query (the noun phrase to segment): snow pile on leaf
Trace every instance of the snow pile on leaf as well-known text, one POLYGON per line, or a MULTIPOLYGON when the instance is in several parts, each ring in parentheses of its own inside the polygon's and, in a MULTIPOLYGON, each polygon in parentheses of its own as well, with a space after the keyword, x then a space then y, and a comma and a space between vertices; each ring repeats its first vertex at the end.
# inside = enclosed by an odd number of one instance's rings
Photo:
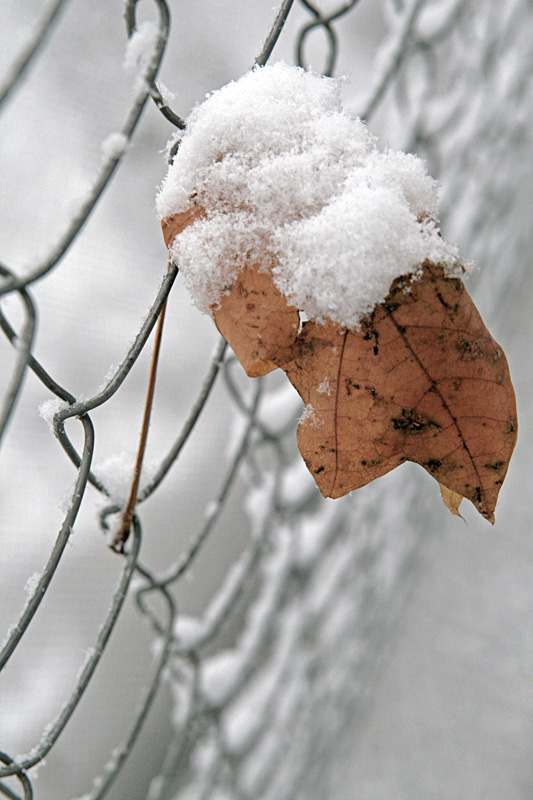
POLYGON ((157 209, 161 219, 187 211, 192 205, 201 210, 196 221, 172 240, 171 253, 181 270, 196 306, 209 314, 246 263, 258 265, 260 271, 271 272, 276 285, 291 304, 317 322, 328 320, 353 329, 385 297, 395 277, 419 272, 424 261, 442 265, 447 275, 463 273, 456 247, 444 241, 438 229, 438 187, 418 157, 391 150, 380 152, 375 139, 361 120, 351 117, 341 106, 339 82, 279 63, 252 71, 213 94, 192 112, 179 150, 158 194, 157 209))

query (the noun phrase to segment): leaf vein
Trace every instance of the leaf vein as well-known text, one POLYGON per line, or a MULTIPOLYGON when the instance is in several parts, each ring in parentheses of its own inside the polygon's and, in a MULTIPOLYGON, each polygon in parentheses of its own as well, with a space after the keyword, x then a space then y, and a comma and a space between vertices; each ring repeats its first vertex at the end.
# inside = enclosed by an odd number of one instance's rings
POLYGON ((464 448, 467 453, 480 486, 483 487, 483 493, 485 495, 484 484, 479 473, 473 457, 467 444, 456 417, 452 412, 445 398, 439 389, 436 381, 432 378, 427 369, 420 359, 418 355, 406 337, 404 328, 397 323, 391 311, 387 308, 386 311, 398 331, 404 342, 406 347, 410 350, 420 367, 432 385, 433 389, 439 397, 440 401, 452 420, 456 428, 464 448))

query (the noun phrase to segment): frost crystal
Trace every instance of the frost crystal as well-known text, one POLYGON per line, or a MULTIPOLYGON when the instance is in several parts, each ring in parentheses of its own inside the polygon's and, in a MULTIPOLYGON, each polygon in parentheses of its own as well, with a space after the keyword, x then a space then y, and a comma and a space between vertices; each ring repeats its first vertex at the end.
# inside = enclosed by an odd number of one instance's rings
POLYGON ((331 388, 328 377, 325 377, 323 381, 318 385, 317 390, 318 392, 322 394, 327 394, 329 397, 331 394, 331 388))
POLYGON ((277 286, 298 309, 317 322, 328 319, 352 328, 384 298, 396 276, 417 272, 426 259, 444 266, 449 275, 460 270, 458 248, 443 241, 438 226, 438 187, 417 156, 391 150, 379 151, 376 141, 362 121, 349 115, 341 106, 339 82, 280 63, 256 69, 213 94, 192 112, 179 150, 156 199, 160 217, 187 210, 193 196, 207 213, 177 237, 171 249, 196 305, 208 314, 245 263, 257 263, 260 269, 271 270, 277 286))
POLYGON ((311 404, 307 404, 300 418, 300 424, 310 424, 316 427, 319 427, 324 424, 324 420, 318 417, 314 408, 311 404))

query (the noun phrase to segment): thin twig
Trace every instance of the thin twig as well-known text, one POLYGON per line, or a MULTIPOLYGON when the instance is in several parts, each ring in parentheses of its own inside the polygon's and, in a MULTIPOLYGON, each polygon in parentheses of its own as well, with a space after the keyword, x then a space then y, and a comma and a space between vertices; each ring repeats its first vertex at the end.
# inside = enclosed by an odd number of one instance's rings
POLYGON ((140 477, 147 439, 154 394, 156 377, 166 309, 166 301, 161 310, 155 333, 155 338, 151 361, 150 371, 141 432, 132 482, 129 499, 124 512, 121 525, 110 546, 115 552, 124 553, 124 545, 128 538, 137 498, 140 477))

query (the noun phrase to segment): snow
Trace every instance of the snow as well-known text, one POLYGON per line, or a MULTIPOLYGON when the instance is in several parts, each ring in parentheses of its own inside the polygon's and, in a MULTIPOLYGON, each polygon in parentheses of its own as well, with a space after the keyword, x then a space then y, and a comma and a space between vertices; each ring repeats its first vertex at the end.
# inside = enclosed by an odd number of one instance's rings
POLYGON ((264 470, 261 477, 262 479, 261 483, 257 485, 250 485, 247 490, 246 496, 243 500, 243 507, 249 519, 250 533, 253 539, 260 537, 264 530, 264 526, 270 515, 271 511, 274 494, 276 490, 276 480, 274 474, 264 470))
POLYGON ((127 136, 120 132, 112 132, 101 144, 101 150, 103 159, 107 161, 114 158, 120 158, 129 147, 129 140, 127 136))
POLYGON ((76 678, 77 685, 80 681, 88 664, 94 659, 97 651, 94 647, 90 647, 85 650, 83 663, 79 666, 76 678))
POLYGON ((293 425, 300 415, 302 411, 302 402, 300 397, 290 382, 285 382, 278 388, 267 393, 262 400, 258 410, 258 418, 262 425, 266 426, 273 435, 277 435, 289 426, 293 425))
POLYGON ((218 501, 210 501, 207 505, 204 511, 204 520, 209 520, 210 521, 220 512, 221 508, 221 503, 218 501))
POLYGON ((211 705, 215 707, 224 704, 227 696, 233 692, 240 682, 243 665, 243 657, 237 649, 223 651, 212 656, 203 662, 201 672, 201 689, 211 705))
POLYGON ((331 386, 329 380, 330 379, 326 376, 322 382, 321 382, 317 388, 317 391, 322 394, 326 394, 327 396, 331 396, 331 390, 332 392, 331 386))
POLYGON ((40 580, 43 574, 35 571, 27 580, 24 589, 26 596, 28 601, 31 600, 37 589, 40 580))
POLYGON ((157 83, 157 88, 158 88, 164 103, 169 107, 176 98, 176 94, 169 89, 163 82, 159 81, 157 83))
POLYGON ((343 519, 344 511, 338 503, 330 501, 324 501, 316 512, 303 518, 296 537, 294 560, 300 569, 310 569, 325 547, 330 538, 335 527, 339 525, 343 519))
POLYGON ((303 412, 300 418, 300 425, 312 425, 316 427, 320 427, 324 424, 324 420, 318 416, 315 409, 309 402, 305 407, 303 412))
MULTIPOLYGON (((122 452, 112 454, 93 467, 94 473, 107 489, 110 500, 120 506, 124 506, 129 498, 133 477, 136 455, 132 452, 120 451, 122 452)), ((155 474, 158 466, 155 462, 151 463, 145 459, 142 466, 139 493, 148 484, 155 474)), ((106 505, 108 501, 107 498, 101 501, 106 505)))
POLYGON ((289 607, 281 617, 274 650, 270 659, 263 667, 258 669, 236 699, 233 705, 222 714, 221 719, 225 742, 225 747, 235 755, 244 751, 258 731, 264 724, 264 720, 275 703, 276 693, 281 691, 288 678, 287 672, 294 672, 291 668, 287 668, 290 663, 293 668, 292 657, 296 648, 299 632, 299 617, 297 608, 289 607))
MULTIPOLYGON (((72 509, 75 495, 76 487, 76 481, 73 481, 68 489, 65 490, 60 496, 58 500, 58 507, 61 512, 65 515, 72 509)), ((72 544, 72 535, 74 532, 74 528, 71 528, 71 537, 69 541, 72 544)))
POLYGON ((305 505, 306 501, 309 497, 310 491, 314 494, 318 492, 315 482, 302 458, 297 457, 284 469, 282 482, 280 488, 280 499, 284 505, 292 506, 305 505))
POLYGON ((324 322, 328 319, 347 327, 355 327, 386 295, 394 278, 419 271, 425 259, 443 265, 448 274, 460 274, 463 268, 456 246, 442 239, 438 225, 438 185, 427 173, 424 163, 416 156, 389 149, 379 150, 376 139, 361 120, 351 116, 342 108, 339 82, 280 63, 256 69, 214 93, 192 111, 179 150, 163 182, 157 198, 157 209, 161 218, 185 211, 195 201, 207 214, 177 236, 170 250, 182 273, 194 303, 204 312, 210 313, 245 263, 256 263, 262 271, 271 270, 275 284, 308 319, 324 322))
POLYGON ((123 62, 123 67, 126 74, 134 76, 142 81, 147 68, 154 52, 159 35, 159 30, 157 24, 151 21, 144 21, 137 28, 129 39, 127 44, 123 62))
POLYGON ((206 623, 201 619, 181 613, 178 618, 175 625, 174 635, 180 648, 187 650, 192 650, 197 644, 202 642, 206 632, 206 623))
POLYGON ((281 527, 276 533, 277 543, 277 550, 273 552, 263 566, 264 583, 262 591, 248 611, 246 621, 240 634, 237 647, 228 649, 205 658, 200 667, 199 676, 200 690, 206 702, 213 708, 222 707, 228 702, 229 697, 239 689, 256 660, 262 643, 279 606, 280 598, 291 564, 292 538, 288 529, 281 527))
POLYGON ((43 418, 48 425, 50 430, 53 432, 53 422, 55 414, 69 407, 69 403, 56 397, 54 397, 41 403, 38 409, 40 418, 43 418))

